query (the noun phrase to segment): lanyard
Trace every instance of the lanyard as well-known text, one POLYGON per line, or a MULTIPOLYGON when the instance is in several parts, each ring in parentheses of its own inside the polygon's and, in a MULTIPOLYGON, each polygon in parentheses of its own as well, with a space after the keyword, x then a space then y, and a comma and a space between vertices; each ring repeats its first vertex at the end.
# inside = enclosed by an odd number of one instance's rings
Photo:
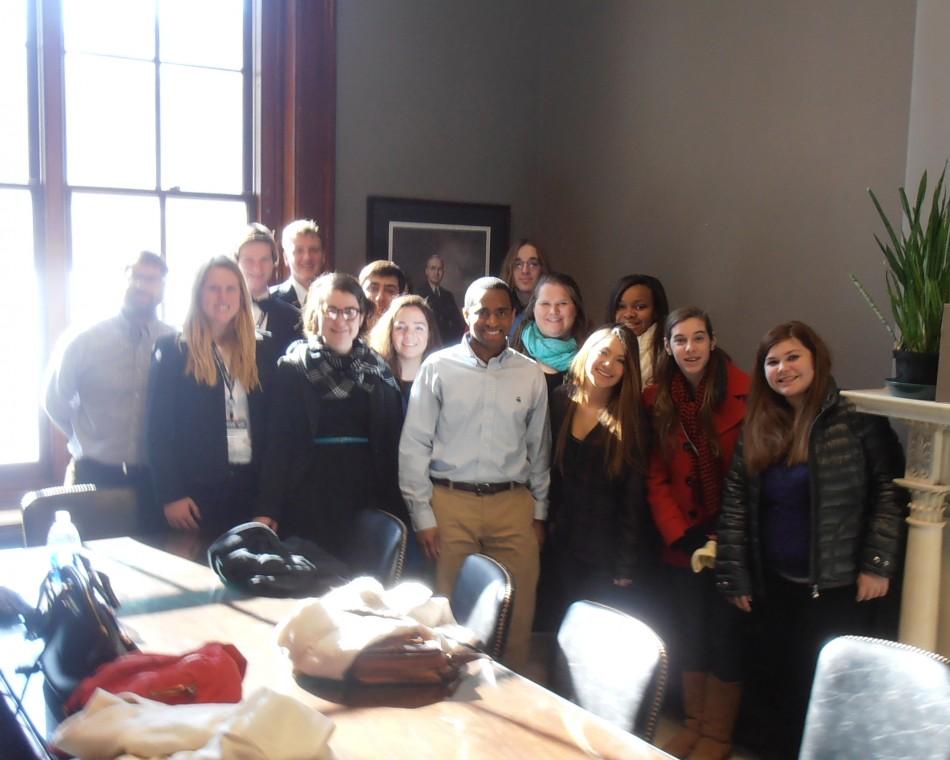
POLYGON ((227 368, 218 350, 216 344, 212 343, 212 349, 215 362, 225 384, 228 394, 227 406, 228 408, 228 416, 230 420, 234 421, 234 395, 233 391, 235 382, 227 368))

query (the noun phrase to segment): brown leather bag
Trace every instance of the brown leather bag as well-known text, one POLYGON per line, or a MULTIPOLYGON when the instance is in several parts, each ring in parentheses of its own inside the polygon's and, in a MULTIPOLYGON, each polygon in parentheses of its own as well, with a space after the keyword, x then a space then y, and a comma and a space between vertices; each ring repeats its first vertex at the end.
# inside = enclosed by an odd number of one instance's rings
POLYGON ((418 634, 400 634, 379 641, 360 651, 347 673, 347 680, 354 685, 424 685, 449 684, 456 680, 460 666, 474 657, 459 653, 445 651, 439 638, 427 639, 418 634))

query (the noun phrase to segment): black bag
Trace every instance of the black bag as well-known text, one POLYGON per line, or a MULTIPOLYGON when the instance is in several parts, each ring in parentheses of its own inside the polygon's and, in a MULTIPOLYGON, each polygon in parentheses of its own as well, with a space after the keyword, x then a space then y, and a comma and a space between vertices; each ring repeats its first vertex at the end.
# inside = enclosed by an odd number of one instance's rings
POLYGON ((38 610, 41 616, 30 634, 32 638, 42 638, 46 644, 35 666, 44 673, 48 703, 57 713, 81 680, 89 676, 101 665, 137 648, 118 623, 115 612, 119 604, 107 576, 94 570, 87 557, 76 554, 71 565, 65 565, 49 573, 41 586, 38 610))
POLYGON ((346 565, 313 542, 292 538, 283 543, 271 528, 259 522, 248 522, 234 527, 217 538, 208 549, 208 564, 226 585, 249 594, 276 597, 301 597, 314 596, 324 593, 333 585, 338 585, 351 574, 346 565))

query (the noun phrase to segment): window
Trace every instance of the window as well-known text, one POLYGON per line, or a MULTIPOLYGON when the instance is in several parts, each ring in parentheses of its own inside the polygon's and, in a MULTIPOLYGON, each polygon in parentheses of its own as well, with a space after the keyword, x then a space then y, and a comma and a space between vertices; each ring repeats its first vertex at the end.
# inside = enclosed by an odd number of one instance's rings
POLYGON ((186 312, 192 278, 199 264, 215 253, 229 253, 231 241, 249 217, 249 150, 244 149, 251 135, 245 0, 63 0, 62 22, 65 119, 65 160, 71 259, 69 287, 70 318, 74 322, 89 322, 115 313, 122 290, 118 284, 123 264, 138 250, 162 251, 169 266, 165 319, 180 326, 186 312))
POLYGON ((41 374, 52 347, 64 330, 117 312, 124 287, 123 264, 142 248, 162 253, 170 267, 162 317, 174 325, 184 318, 195 267, 212 255, 229 252, 238 229, 251 217, 277 228, 298 216, 331 221, 335 116, 335 0, 0 0, 0 260, 5 281, 0 291, 0 313, 6 317, 0 347, 0 507, 15 502, 23 491, 60 482, 68 455, 39 408, 41 374))
POLYGON ((39 397, 42 371, 52 339, 60 333, 47 299, 59 286, 66 303, 60 307, 63 323, 79 326, 117 313, 124 290, 123 265, 141 249, 161 252, 170 267, 162 318, 179 326, 186 312, 194 271, 210 255, 230 253, 233 240, 250 217, 252 158, 250 2, 241 0, 0 0, 0 60, 5 82, 0 89, 0 258, 5 263, 2 311, 9 319, 0 339, 0 391, 5 419, 0 431, 0 466, 38 464, 43 450, 39 397), (37 40, 52 42, 58 54, 41 56, 37 40), (44 206, 47 199, 59 199, 62 220, 57 223, 54 203, 44 206), (53 250, 55 239, 63 240, 62 251, 53 250))
POLYGON ((1 0, 3 22, 0 26, 0 71, 4 71, 4 83, 0 90, 0 254, 4 283, 0 291, 0 313, 6 316, 4 328, 0 332, 0 398, 14 402, 5 404, 0 436, 0 464, 36 462, 40 453, 38 414, 38 378, 41 364, 42 326, 37 306, 39 290, 34 256, 35 222, 38 205, 35 185, 31 181, 39 159, 29 136, 34 130, 34 116, 28 84, 35 56, 35 38, 29 33, 32 20, 30 4, 25 0, 1 0))

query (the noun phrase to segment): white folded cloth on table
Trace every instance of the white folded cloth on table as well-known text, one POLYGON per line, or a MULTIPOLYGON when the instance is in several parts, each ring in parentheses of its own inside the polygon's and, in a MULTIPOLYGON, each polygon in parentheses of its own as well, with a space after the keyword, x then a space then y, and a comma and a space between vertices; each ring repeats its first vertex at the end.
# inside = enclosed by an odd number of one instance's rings
POLYGON ((386 591, 374 577, 360 577, 318 598, 302 600, 289 617, 277 626, 277 644, 286 651, 296 671, 313 676, 341 680, 361 650, 372 644, 390 636, 416 634, 426 640, 440 637, 463 643, 474 643, 472 633, 455 622, 447 598, 432 595, 431 590, 421 583, 405 582, 386 591))
POLYGON ((83 760, 103 760, 143 758, 168 758, 172 760, 316 760, 331 756, 326 744, 334 728, 332 721, 317 711, 290 697, 262 688, 238 704, 219 704, 168 705, 128 693, 115 695, 98 688, 84 708, 68 718, 57 728, 52 741, 56 747, 83 760))

